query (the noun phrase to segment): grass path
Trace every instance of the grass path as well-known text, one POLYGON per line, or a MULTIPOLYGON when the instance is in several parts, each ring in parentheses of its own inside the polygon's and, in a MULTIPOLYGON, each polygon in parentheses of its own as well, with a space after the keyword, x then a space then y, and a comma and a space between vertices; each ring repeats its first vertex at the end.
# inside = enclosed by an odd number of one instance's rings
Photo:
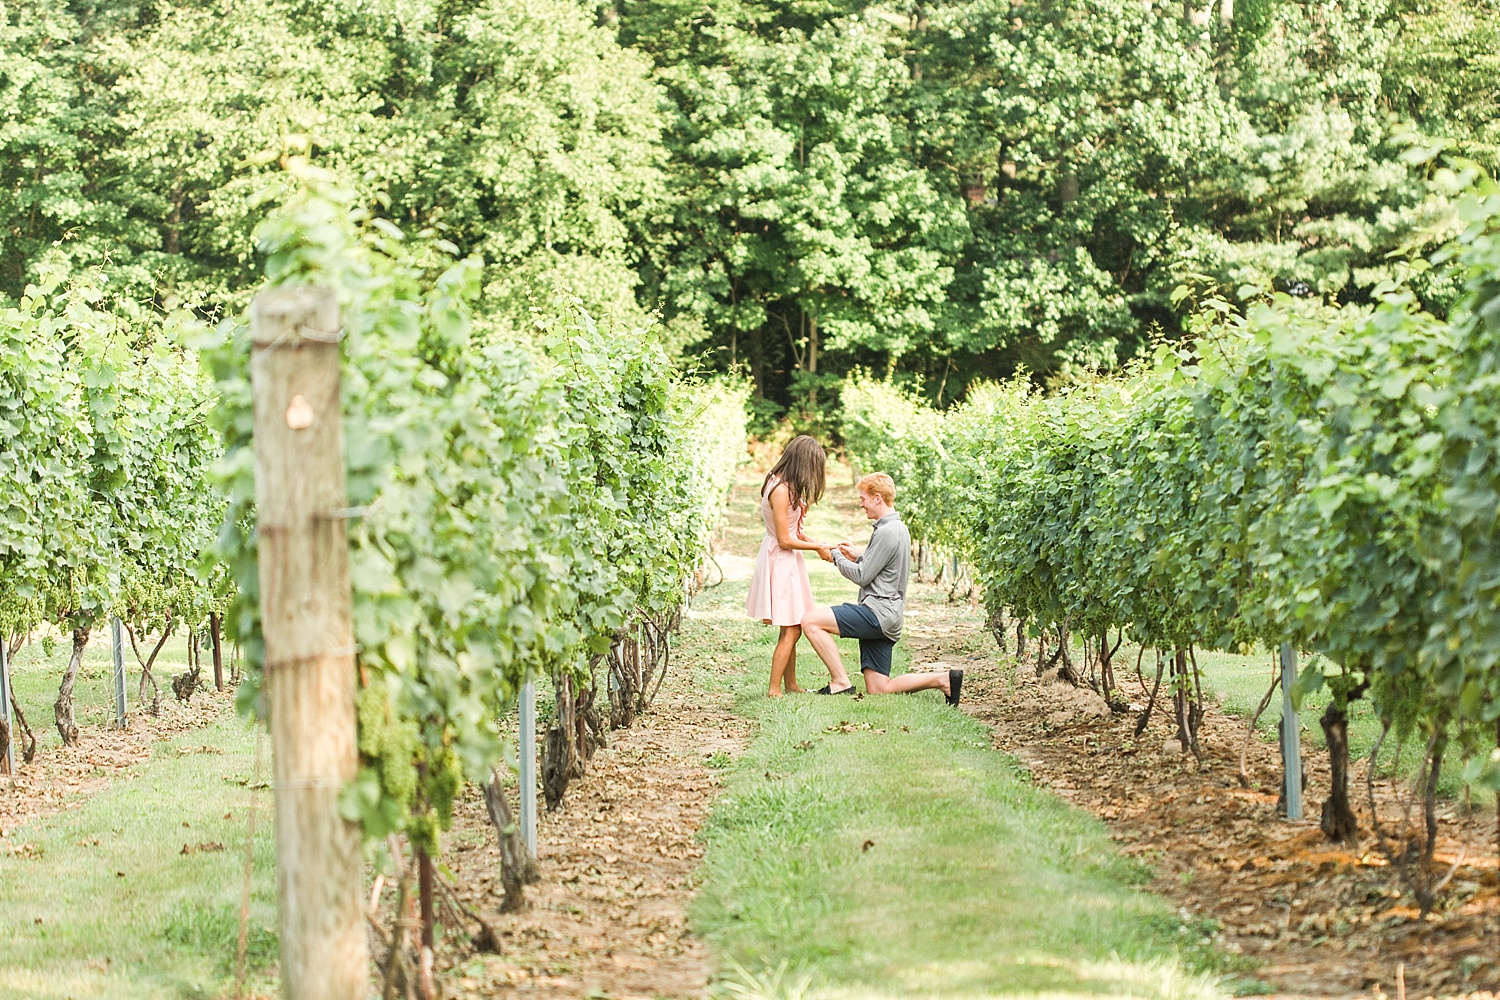
MULTIPOLYGON (((1179 922, 1168 905, 1139 888, 1150 872, 1118 854, 1101 823, 1036 786, 1014 760, 993 750, 985 726, 945 706, 937 692, 863 699, 763 696, 775 631, 741 617, 753 543, 760 541, 753 485, 741 485, 729 526, 724 582, 695 607, 695 619, 712 620, 717 647, 736 649, 736 708, 759 724, 749 749, 733 762, 704 832, 706 855, 693 922, 733 969, 728 980, 755 995, 790 995, 803 983, 817 996, 925 996, 1084 995, 1180 997, 1213 995, 1211 979, 1198 972, 1213 956, 1181 953, 1179 922)), ((1001 671, 977 611, 945 603, 938 588, 913 584, 907 638, 897 647, 897 671, 918 667, 940 638, 946 661, 973 671, 1001 671)), ((810 522, 811 537, 867 536, 847 485, 839 481, 810 522)), ((816 599, 827 604, 850 598, 853 588, 820 562, 811 569, 816 599)), ((820 663, 804 644, 797 669, 804 688, 826 682, 820 663)), ((854 642, 844 642, 846 663, 856 656, 854 642)))
MULTIPOLYGON (((17 700, 38 741, 38 752, 45 754, 60 749, 62 745, 54 723, 53 708, 61 678, 72 652, 68 641, 45 642, 38 640, 27 644, 18 652, 10 666, 17 700)), ((113 663, 109 628, 101 626, 93 631, 76 676, 74 693, 76 722, 82 729, 107 729, 114 721, 113 663)), ((170 687, 171 679, 188 668, 188 642, 185 631, 178 630, 164 646, 153 666, 153 673, 163 690, 164 707, 169 715, 177 709, 170 687)), ((124 659, 127 671, 127 708, 133 717, 140 717, 140 666, 133 652, 126 648, 124 659)), ((143 637, 143 652, 149 652, 156 636, 143 637)), ((211 664, 205 664, 206 687, 212 687, 211 664)))
MULTIPOLYGON (((264 973, 275 960, 274 863, 269 792, 251 792, 255 738, 245 723, 233 718, 156 743, 150 758, 81 804, 7 831, 8 851, 0 852, 0 994, 4 1000, 127 999, 225 996, 233 977, 251 798, 260 798, 253 858, 253 892, 249 923, 248 956, 251 986, 264 985, 264 973)), ((268 751, 261 766, 269 773, 268 751)))

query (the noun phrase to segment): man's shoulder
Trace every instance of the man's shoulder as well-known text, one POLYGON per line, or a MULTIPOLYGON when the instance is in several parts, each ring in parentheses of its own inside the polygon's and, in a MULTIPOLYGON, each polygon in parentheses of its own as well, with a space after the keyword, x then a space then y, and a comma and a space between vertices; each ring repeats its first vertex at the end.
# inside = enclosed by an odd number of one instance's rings
POLYGON ((879 547, 884 551, 894 553, 909 547, 911 543, 909 531, 899 516, 889 516, 876 524, 872 537, 871 545, 875 545, 878 541, 879 547))

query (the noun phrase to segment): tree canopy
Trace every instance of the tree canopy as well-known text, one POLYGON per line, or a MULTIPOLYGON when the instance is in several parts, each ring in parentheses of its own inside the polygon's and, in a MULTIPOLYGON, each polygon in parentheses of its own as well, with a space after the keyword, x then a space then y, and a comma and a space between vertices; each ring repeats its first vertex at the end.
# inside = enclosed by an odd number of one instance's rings
POLYGON ((18 302, 54 247, 74 268, 102 266, 139 301, 211 315, 241 305, 256 282, 252 230, 283 183, 286 158, 304 155, 350 184, 373 215, 484 258, 482 321, 518 330, 561 291, 630 327, 658 314, 676 346, 715 369, 748 368, 763 413, 818 408, 851 368, 905 378, 942 403, 976 377, 1115 366, 1141 354, 1153 338, 1183 336, 1185 317, 1211 298, 1240 309, 1272 292, 1344 304, 1370 302, 1379 282, 1401 276, 1439 314, 1457 297, 1451 280, 1406 264, 1457 232, 1450 203, 1429 193, 1434 147, 1493 170, 1500 161, 1497 0, 955 0, 939 3, 754 0, 582 3, 571 0, 217 0, 31 0, 0 5, 0 296, 18 302))

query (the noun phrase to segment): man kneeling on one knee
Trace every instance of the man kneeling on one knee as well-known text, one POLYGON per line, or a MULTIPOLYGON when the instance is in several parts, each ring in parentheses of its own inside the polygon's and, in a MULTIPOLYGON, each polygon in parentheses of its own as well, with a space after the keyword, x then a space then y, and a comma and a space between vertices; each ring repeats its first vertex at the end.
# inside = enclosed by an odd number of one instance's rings
POLYGON ((843 576, 859 585, 858 602, 814 608, 801 619, 802 631, 829 670, 832 682, 820 690, 820 694, 847 694, 854 690, 843 664, 834 636, 859 639, 861 664, 867 692, 877 694, 940 689, 949 704, 958 705, 963 676, 962 670, 906 674, 892 679, 892 651, 901 634, 910 561, 910 535, 894 507, 895 492, 892 478, 884 473, 872 473, 858 482, 859 503, 867 518, 874 522, 871 538, 863 553, 858 555, 848 543, 818 550, 822 559, 833 563, 843 576))

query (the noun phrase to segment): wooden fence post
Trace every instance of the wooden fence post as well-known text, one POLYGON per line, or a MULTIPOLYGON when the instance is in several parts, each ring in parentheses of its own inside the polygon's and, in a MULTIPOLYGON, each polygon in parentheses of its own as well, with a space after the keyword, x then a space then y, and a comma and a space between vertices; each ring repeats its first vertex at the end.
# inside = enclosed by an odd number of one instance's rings
POLYGON ((339 392, 340 364, 338 303, 333 291, 308 287, 284 287, 260 293, 253 304, 251 373, 254 399, 255 482, 265 677, 274 765, 275 817, 282 989, 287 1000, 358 1000, 368 992, 369 969, 362 903, 362 855, 359 829, 339 814, 340 789, 356 775, 355 658, 345 523, 339 513, 347 506, 339 392))

